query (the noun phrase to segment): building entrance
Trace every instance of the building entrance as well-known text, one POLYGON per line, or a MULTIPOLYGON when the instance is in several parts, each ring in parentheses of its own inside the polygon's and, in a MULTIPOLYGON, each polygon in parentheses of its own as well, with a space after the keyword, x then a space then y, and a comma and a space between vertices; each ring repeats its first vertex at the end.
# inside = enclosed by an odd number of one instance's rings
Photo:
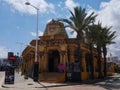
POLYGON ((60 62, 60 56, 58 50, 51 50, 50 52, 49 50, 48 57, 48 71, 51 72, 57 72, 58 71, 57 67, 60 62))

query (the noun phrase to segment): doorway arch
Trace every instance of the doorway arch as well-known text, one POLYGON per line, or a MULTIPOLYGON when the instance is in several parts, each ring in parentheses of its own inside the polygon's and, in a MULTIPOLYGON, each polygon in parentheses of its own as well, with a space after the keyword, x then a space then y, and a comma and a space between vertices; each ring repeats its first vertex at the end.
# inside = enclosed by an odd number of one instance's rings
POLYGON ((57 67, 60 62, 60 55, 58 50, 50 50, 48 53, 48 71, 51 72, 57 72, 58 71, 57 67))

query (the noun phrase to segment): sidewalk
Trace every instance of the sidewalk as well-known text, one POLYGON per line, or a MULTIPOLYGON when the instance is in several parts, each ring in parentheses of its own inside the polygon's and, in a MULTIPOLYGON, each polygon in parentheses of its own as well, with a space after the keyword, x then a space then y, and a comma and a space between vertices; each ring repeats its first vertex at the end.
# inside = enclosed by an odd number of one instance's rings
POLYGON ((109 78, 111 79, 101 80, 96 80, 98 79, 94 80, 84 81, 80 83, 51 83, 39 82, 35 82, 30 78, 26 79, 25 80, 23 75, 22 77, 20 73, 15 73, 15 80, 14 84, 2 84, 3 89, 2 87, 0 90, 2 89, 5 90, 23 90, 21 89, 30 90, 67 90, 65 89, 74 90, 97 90, 95 89, 100 90, 120 90, 120 74, 117 74, 111 77, 109 78))
POLYGON ((30 88, 28 89, 33 88, 47 88, 58 87, 65 86, 63 87, 68 86, 68 87, 71 86, 83 85, 88 84, 92 84, 96 82, 96 80, 92 81, 91 80, 87 81, 84 81, 80 83, 71 83, 73 82, 67 83, 53 83, 39 82, 34 82, 33 79, 29 78, 28 79, 24 79, 24 76, 21 76, 21 73, 19 73, 15 72, 15 79, 14 84, 4 84, 3 82, 2 87, 5 88, 30 88))
POLYGON ((24 76, 21 76, 21 74, 16 72, 15 75, 15 80, 14 84, 3 84, 2 87, 7 88, 44 88, 48 87, 61 86, 68 85, 64 83, 52 83, 38 82, 34 82, 33 79, 29 78, 28 79, 24 79, 24 76))

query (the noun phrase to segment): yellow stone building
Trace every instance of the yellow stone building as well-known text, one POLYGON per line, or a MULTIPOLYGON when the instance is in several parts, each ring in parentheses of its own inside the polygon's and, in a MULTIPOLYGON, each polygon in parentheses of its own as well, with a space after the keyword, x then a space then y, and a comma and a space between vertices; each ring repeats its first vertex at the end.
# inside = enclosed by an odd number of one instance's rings
MULTIPOLYGON (((39 80, 40 78, 41 82, 43 78, 46 79, 49 77, 57 77, 57 79, 53 81, 58 82, 64 82, 65 80, 65 72, 61 73, 58 72, 58 65, 60 64, 64 64, 65 66, 67 62, 69 62, 73 63, 75 60, 77 46, 77 42, 76 38, 68 38, 68 36, 64 27, 64 24, 58 21, 54 20, 51 20, 46 26, 45 31, 43 35, 44 36, 40 36, 38 42, 38 58, 40 74, 39 80), (51 74, 52 73, 54 74, 51 74)), ((31 46, 27 46, 24 50, 22 54, 23 59, 22 62, 21 66, 22 74, 25 74, 26 71, 28 74, 32 74, 34 61, 35 59, 35 47, 34 49, 35 44, 35 40, 32 40, 30 43, 31 46), (34 47, 31 47, 32 46, 34 47)), ((91 66, 91 64, 88 55, 89 57, 89 53, 90 53, 88 45, 84 43, 81 43, 82 59, 81 63, 82 67, 81 74, 82 80, 85 80, 90 79, 90 73, 89 73, 91 66)), ((96 50, 93 51, 94 55, 94 66, 93 64, 94 70, 94 77, 96 78, 98 77, 98 73, 97 68, 98 70, 98 64, 96 56, 97 56, 96 50)), ((109 74, 113 74, 112 73, 114 69, 110 67, 111 69, 111 71, 110 69, 109 74)), ((101 63, 102 67, 103 68, 103 63, 102 65, 101 63)), ((103 69, 100 70, 102 70, 101 73, 102 71, 103 73, 103 69)), ((102 63, 104 61, 103 59, 102 63)))

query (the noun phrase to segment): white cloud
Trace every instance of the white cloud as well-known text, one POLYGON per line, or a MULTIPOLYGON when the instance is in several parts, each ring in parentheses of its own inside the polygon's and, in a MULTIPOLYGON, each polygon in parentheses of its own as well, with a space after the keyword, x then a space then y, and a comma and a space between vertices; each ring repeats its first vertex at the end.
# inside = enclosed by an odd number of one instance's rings
MULTIPOLYGON (((63 7, 64 3, 65 2, 60 1, 57 6, 62 10, 60 11, 64 11, 66 8, 67 7, 63 7)), ((59 13, 59 15, 60 15, 60 14, 59 13)))
POLYGON ((72 28, 67 27, 66 30, 67 33, 69 38, 76 38, 77 34, 76 32, 71 29, 72 28), (74 33, 71 33, 72 32, 74 33))
POLYGON ((0 47, 0 58, 7 58, 7 54, 9 50, 10 49, 5 48, 7 47, 1 46, 0 47))
POLYGON ((66 0, 65 3, 65 5, 68 9, 73 10, 74 7, 79 5, 80 4, 76 3, 72 0, 66 0))
POLYGON ((102 10, 98 11, 98 16, 99 20, 103 21, 103 23, 104 25, 115 26, 115 27, 118 26, 118 22, 120 22, 120 19, 117 18, 120 18, 120 11, 119 13, 120 7, 120 1, 118 0, 112 0, 109 2, 102 2, 100 7, 101 9, 102 10))
POLYGON ((118 50, 120 52, 120 45, 119 47, 120 43, 120 0, 110 0, 110 2, 102 2, 100 6, 100 10, 95 12, 98 14, 97 20, 100 20, 102 22, 103 26, 109 26, 107 27, 112 26, 112 29, 110 30, 116 31, 117 36, 115 40, 113 40, 117 43, 115 44, 113 44, 109 46, 110 49, 112 54, 115 56, 119 56, 120 58, 120 53, 118 53, 118 50))
MULTIPOLYGON (((38 31, 38 36, 43 36, 43 32, 42 31, 38 31)), ((36 32, 30 32, 31 35, 35 37, 36 37, 36 32)))
POLYGON ((63 3, 64 2, 59 2, 57 6, 61 8, 63 3))
MULTIPOLYGON (((36 14, 36 12, 35 8, 34 8, 31 6, 24 5, 26 4, 24 3, 28 0, 5 0, 5 2, 7 2, 9 4, 16 10, 23 13, 36 14)), ((44 0, 29 0, 30 3, 36 7, 39 8, 39 12, 42 13, 47 13, 52 12, 50 13, 55 13, 54 9, 54 5, 52 3, 48 3, 44 0)))

